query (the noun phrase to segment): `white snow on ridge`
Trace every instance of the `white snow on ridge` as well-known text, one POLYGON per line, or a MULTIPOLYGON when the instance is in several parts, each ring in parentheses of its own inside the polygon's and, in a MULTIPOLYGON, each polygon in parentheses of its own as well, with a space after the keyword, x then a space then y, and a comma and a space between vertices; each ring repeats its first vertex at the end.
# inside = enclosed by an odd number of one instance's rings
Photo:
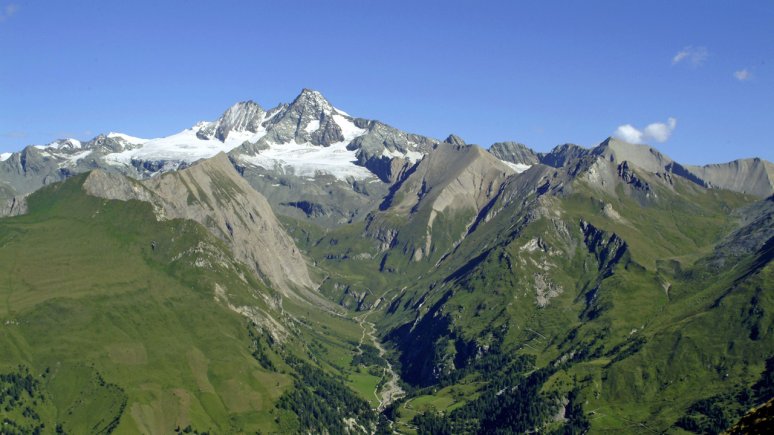
MULTIPOLYGON (((304 177, 313 177, 320 173, 329 173, 341 179, 351 177, 361 179, 373 176, 370 171, 355 164, 356 159, 355 151, 346 150, 346 145, 355 138, 365 133, 365 130, 357 127, 347 118, 337 113, 332 116, 342 131, 345 140, 325 148, 308 144, 272 144, 268 150, 263 150, 256 156, 241 156, 245 162, 266 168, 274 168, 278 167, 304 177)), ((141 146, 134 149, 106 155, 105 160, 109 163, 119 165, 131 165, 131 160, 159 160, 191 163, 197 160, 211 157, 220 152, 228 152, 246 142, 256 142, 267 133, 263 127, 257 133, 235 131, 231 131, 224 142, 214 139, 202 139, 196 136, 196 131, 210 123, 202 122, 193 127, 168 137, 152 139, 142 139, 119 133, 110 133, 108 137, 117 137, 141 146)), ((320 125, 319 120, 312 120, 306 127, 307 132, 317 131, 320 125)))
POLYGON ((117 138, 122 139, 128 143, 137 145, 142 144, 150 140, 131 136, 126 134, 115 132, 109 132, 106 136, 109 138, 117 138))
POLYGON ((141 147, 117 153, 107 154, 104 159, 109 163, 130 165, 133 159, 142 160, 165 160, 191 163, 197 160, 211 157, 221 152, 227 152, 239 146, 246 141, 255 142, 265 135, 265 131, 260 131, 256 133, 231 131, 224 143, 216 139, 201 139, 195 134, 202 125, 198 124, 193 127, 168 137, 146 140, 141 147))
POLYGON ((529 165, 520 163, 514 163, 502 160, 502 162, 513 169, 518 173, 521 173, 525 171, 531 167, 533 165, 529 165))
POLYGON ((344 116, 348 116, 350 117, 352 116, 342 110, 338 109, 340 108, 333 107, 333 110, 339 114, 344 116))
POLYGON ((46 145, 34 145, 35 148, 42 149, 59 149, 68 148, 75 149, 79 149, 83 146, 80 141, 76 139, 68 138, 69 139, 58 140, 50 143, 46 145))
POLYGON ((309 143, 297 144, 292 142, 285 144, 270 144, 270 148, 262 151, 256 156, 242 155, 238 158, 244 162, 267 169, 276 169, 302 177, 312 178, 319 174, 330 174, 341 180, 351 177, 355 179, 363 179, 375 176, 369 170, 356 164, 356 151, 347 150, 346 147, 349 141, 342 141, 326 147, 316 146, 309 143))
POLYGON ((3 161, 4 161, 11 157, 12 153, 10 152, 6 152, 4 153, 0 153, 0 162, 3 161))

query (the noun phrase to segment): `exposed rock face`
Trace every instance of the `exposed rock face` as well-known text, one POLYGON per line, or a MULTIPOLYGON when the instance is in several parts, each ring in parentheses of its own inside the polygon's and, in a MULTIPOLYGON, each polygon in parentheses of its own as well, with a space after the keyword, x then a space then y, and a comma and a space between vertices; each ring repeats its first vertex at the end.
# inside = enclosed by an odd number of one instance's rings
POLYGON ((159 219, 168 219, 164 211, 163 204, 163 199, 140 182, 117 173, 106 172, 98 169, 91 172, 83 184, 83 189, 90 195, 107 199, 124 201, 137 200, 151 203, 154 207, 154 211, 159 219))
POLYGON ((550 153, 541 153, 539 156, 540 163, 557 168, 564 167, 567 163, 579 160, 589 153, 590 150, 573 144, 566 144, 555 147, 550 153))
POLYGON ((16 196, 18 197, 13 197, 0 204, 0 217, 4 217, 21 215, 27 213, 27 207, 26 196, 16 196))
POLYGON ((617 172, 622 181, 632 186, 636 189, 644 191, 650 191, 650 187, 647 182, 640 179, 636 174, 630 167, 628 161, 624 161, 617 166, 617 172))
POLYGON ((626 162, 628 168, 637 167, 664 180, 668 184, 672 184, 674 175, 706 188, 718 188, 765 197, 774 193, 774 164, 758 158, 738 160, 729 163, 708 165, 702 167, 682 165, 649 146, 631 144, 610 138, 591 151, 591 154, 612 162, 622 164, 626 162))
POLYGON ((210 159, 199 162, 186 169, 139 182, 117 175, 94 170, 83 185, 89 194, 110 199, 128 200, 135 199, 152 202, 160 218, 170 219, 177 218, 189 219, 199 222, 220 238, 230 245, 237 259, 255 268, 257 273, 288 293, 294 288, 313 288, 305 262, 292 240, 280 225, 265 198, 251 187, 234 169, 226 155, 222 153, 210 159))
POLYGON ((466 142, 460 137, 454 134, 450 134, 443 142, 449 144, 454 145, 466 145, 466 142))
POLYGON ((59 161, 48 152, 35 147, 29 146, 20 152, 12 154, 8 159, 0 163, 0 178, 12 193, 12 195, 28 193, 36 190, 46 184, 63 180, 67 175, 67 170, 63 171, 59 161))
POLYGON ((561 286, 552 282, 544 273, 535 273, 533 276, 534 286, 536 294, 536 304, 540 307, 544 307, 549 304, 550 300, 562 294, 564 290, 561 286))
POLYGON ((277 213, 297 219, 307 219, 327 227, 333 227, 362 219, 378 206, 391 184, 402 177, 437 142, 421 136, 408 134, 378 122, 354 118, 336 108, 317 91, 306 89, 289 105, 284 105, 269 111, 263 124, 266 134, 255 143, 245 143, 229 153, 237 169, 252 186, 264 194, 277 213), (316 154, 315 147, 335 149, 329 156, 352 154, 342 173, 326 172, 329 163, 323 159, 319 163, 320 173, 306 174, 291 167, 286 170, 284 166, 290 160, 303 161, 306 166, 312 162, 302 157, 307 153, 316 154), (283 146, 309 145, 291 156, 283 153, 283 146), (276 155, 276 161, 259 163, 262 156, 276 155))
POLYGON ((276 171, 245 165, 235 157, 231 160, 236 168, 255 190, 261 192, 271 205, 276 214, 298 219, 310 219, 316 224, 326 227, 334 227, 361 219, 369 212, 377 207, 381 199, 388 191, 388 185, 375 179, 367 180, 339 180, 332 176, 319 176, 311 179, 290 174, 283 174, 276 171))
POLYGON ((489 152, 501 160, 517 164, 532 165, 539 163, 539 158, 536 153, 521 143, 513 142, 499 142, 494 144, 489 148, 489 152))
POLYGON ((677 178, 682 179, 703 188, 720 188, 764 197, 774 193, 774 166, 769 162, 759 159, 738 160, 730 163, 700 167, 683 165, 647 145, 630 144, 613 138, 608 138, 592 150, 568 144, 556 148, 549 153, 539 155, 540 163, 565 170, 569 176, 583 179, 596 189, 614 195, 616 185, 622 183, 638 193, 641 201, 650 201, 656 198, 654 183, 673 188, 677 178))
POLYGON ((463 237, 470 226, 474 224, 479 212, 500 192, 500 187, 509 176, 515 175, 516 171, 478 146, 472 145, 454 145, 442 143, 426 156, 394 186, 390 195, 381 206, 383 211, 372 216, 367 220, 366 235, 379 241, 384 250, 400 244, 413 261, 420 261, 451 247, 448 240, 445 246, 438 246, 432 237, 434 226, 441 213, 450 219, 444 223, 449 227, 444 230, 460 232, 451 235, 455 240, 463 237), (400 228, 395 227, 395 220, 387 216, 398 217, 406 222, 406 226, 411 228, 411 234, 402 234, 400 228), (461 229, 452 230, 459 222, 461 229))
POLYGON ((276 143, 286 143, 292 141, 299 143, 309 142, 315 145, 328 146, 334 143, 343 141, 344 137, 341 127, 335 120, 336 116, 345 117, 340 112, 336 111, 333 107, 319 92, 305 88, 298 97, 288 106, 281 108, 267 123, 266 127, 269 132, 265 138, 268 141, 276 143))
POLYGON ((612 138, 608 138, 597 147, 592 150, 593 155, 601 156, 612 162, 621 163, 625 161, 651 173, 657 173, 665 170, 666 166, 673 162, 670 158, 662 154, 658 151, 646 145, 631 144, 612 138))
POLYGON ((685 166, 689 171, 713 187, 765 197, 774 193, 774 164, 758 158, 736 160, 723 164, 714 164, 702 166, 685 166))
POLYGON ((366 130, 365 134, 354 139, 346 148, 357 151, 357 158, 358 164, 369 169, 383 181, 388 183, 392 183, 399 179, 401 174, 433 149, 440 141, 418 135, 403 132, 378 121, 370 121, 358 118, 355 125, 366 130))
POLYGON ((584 242, 590 253, 594 254, 598 262, 598 267, 603 277, 611 275, 613 271, 614 266, 620 262, 624 257, 628 250, 626 242, 617 235, 608 233, 600 229, 585 221, 581 220, 580 225, 584 242))
POLYGON ((218 120, 203 127, 196 133, 199 138, 206 139, 216 138, 221 141, 225 141, 231 131, 246 131, 256 133, 261 129, 261 125, 266 114, 260 105, 252 101, 248 101, 238 103, 228 109, 218 120))
MULTIPOLYGON (((0 161, 0 199, 7 199, 11 197, 25 195, 34 191, 47 184, 62 181, 72 175, 98 168, 113 172, 118 170, 107 163, 102 159, 106 154, 120 152, 138 146, 118 137, 110 137, 103 135, 98 135, 93 139, 84 143, 71 139, 65 139, 56 141, 45 147, 29 146, 17 153, 13 153, 6 161, 0 161)), ((131 166, 124 168, 123 172, 130 176, 139 177, 146 169, 140 163, 137 167, 131 166)))
POLYGON ((395 213, 406 214, 424 207, 430 207, 436 212, 463 209, 478 210, 491 199, 507 176, 515 173, 510 167, 477 146, 441 144, 418 164, 416 169, 402 183, 396 196, 402 198, 390 207, 395 213))

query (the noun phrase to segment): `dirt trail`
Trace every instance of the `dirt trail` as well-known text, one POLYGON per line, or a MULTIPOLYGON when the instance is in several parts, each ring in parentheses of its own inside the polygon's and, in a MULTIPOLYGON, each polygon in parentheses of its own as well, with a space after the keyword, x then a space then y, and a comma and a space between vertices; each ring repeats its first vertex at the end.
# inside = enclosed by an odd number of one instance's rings
POLYGON ((381 358, 385 361, 386 365, 383 370, 382 380, 386 379, 380 390, 379 386, 383 383, 380 381, 375 390, 374 394, 379 403, 377 409, 378 413, 382 411, 393 402, 406 395, 399 384, 399 375, 396 373, 391 364, 384 356, 386 351, 375 334, 376 329, 374 324, 366 320, 371 313, 369 312, 357 318, 356 318, 363 331, 358 349, 361 354, 363 352, 361 347, 366 336, 368 337, 378 351, 381 358))

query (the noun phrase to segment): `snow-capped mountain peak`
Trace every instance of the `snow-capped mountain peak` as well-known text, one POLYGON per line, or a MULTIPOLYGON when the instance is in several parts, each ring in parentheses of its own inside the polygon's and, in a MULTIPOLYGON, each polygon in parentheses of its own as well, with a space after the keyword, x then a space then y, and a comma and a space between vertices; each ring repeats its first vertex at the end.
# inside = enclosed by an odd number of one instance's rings
POLYGON ((335 110, 329 101, 318 91, 305 88, 301 92, 290 105, 291 110, 302 112, 331 115, 335 110))
POLYGON ((117 132, 110 132, 105 136, 112 139, 120 139, 130 144, 136 145, 140 145, 145 143, 149 141, 149 139, 144 139, 117 132))
MULTIPOLYGON (((289 104, 281 104, 267 111, 254 101, 242 101, 228 108, 215 121, 203 121, 170 136, 147 139, 118 132, 110 132, 83 143, 74 139, 63 139, 44 146, 36 146, 39 156, 58 168, 67 168, 70 173, 105 164, 128 174, 142 178, 181 167, 222 152, 230 153, 234 159, 269 170, 278 170, 305 178, 314 178, 319 174, 333 175, 339 180, 378 177, 384 180, 389 178, 385 173, 399 171, 405 164, 419 160, 437 142, 431 139, 405 133, 381 123, 353 117, 336 108, 319 91, 305 89, 289 104), (401 159, 402 163, 390 164, 394 159, 401 159)), ((1 161, 11 158, 4 154, 1 161)))
POLYGON ((269 132, 266 141, 277 144, 296 143, 309 143, 313 145, 326 147, 346 140, 345 136, 342 131, 342 122, 336 122, 334 118, 338 117, 342 119, 350 117, 335 109, 331 104, 320 92, 308 89, 304 89, 289 105, 280 107, 264 125, 269 132))
POLYGON ((66 139, 60 139, 50 143, 46 145, 36 145, 35 147, 39 149, 44 149, 67 150, 73 150, 82 148, 82 142, 76 139, 68 138, 66 139))
POLYGON ((266 113, 260 105, 252 101, 244 101, 236 104, 227 109, 219 119, 200 128, 197 133, 198 137, 205 140, 215 138, 224 143, 231 132, 244 132, 257 133, 263 129, 261 124, 264 120, 266 113))

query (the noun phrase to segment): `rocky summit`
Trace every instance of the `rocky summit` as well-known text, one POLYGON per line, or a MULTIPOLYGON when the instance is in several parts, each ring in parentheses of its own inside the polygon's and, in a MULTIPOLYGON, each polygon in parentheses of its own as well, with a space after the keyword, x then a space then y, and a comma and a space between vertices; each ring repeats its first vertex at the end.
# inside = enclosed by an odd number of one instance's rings
POLYGON ((345 113, 317 91, 305 89, 291 102, 268 109, 253 101, 237 102, 219 117, 168 136, 148 139, 111 131, 86 141, 65 138, 0 156, 0 413, 8 433, 702 433, 743 430, 763 417, 774 396, 774 164, 756 157, 697 167, 676 161, 651 146, 607 138, 590 148, 567 143, 541 153, 512 140, 482 148, 454 134, 441 141, 345 113))

